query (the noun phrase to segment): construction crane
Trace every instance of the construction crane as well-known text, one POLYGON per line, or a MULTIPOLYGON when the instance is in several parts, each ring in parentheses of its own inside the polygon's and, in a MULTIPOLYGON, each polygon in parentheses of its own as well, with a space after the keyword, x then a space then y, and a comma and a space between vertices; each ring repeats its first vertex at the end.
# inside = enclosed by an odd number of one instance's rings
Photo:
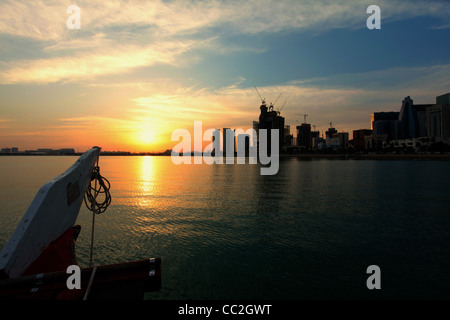
POLYGON ((307 114, 299 114, 304 116, 304 123, 306 123, 306 117, 309 115, 307 114))
POLYGON ((280 97, 282 93, 281 92, 273 104, 272 101, 269 106, 269 111, 273 111, 273 108, 275 104, 278 100, 280 97))
POLYGON ((281 91, 279 95, 277 98, 273 103, 274 104, 271 103, 272 106, 274 106, 280 97, 281 97, 282 93, 281 91))
POLYGON ((282 108, 278 109, 277 113, 280 115, 281 111, 284 107, 287 101, 286 99, 285 101, 281 107, 282 108))
POLYGON ((257 93, 260 98, 263 105, 267 104, 266 103, 265 100, 266 99, 262 97, 259 92, 256 86, 254 86, 255 89, 257 93))

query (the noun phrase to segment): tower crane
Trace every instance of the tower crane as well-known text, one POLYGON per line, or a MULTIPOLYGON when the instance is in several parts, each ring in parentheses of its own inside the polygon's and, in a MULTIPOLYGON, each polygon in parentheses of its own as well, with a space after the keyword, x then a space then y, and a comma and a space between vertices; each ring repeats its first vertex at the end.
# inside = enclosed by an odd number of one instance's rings
POLYGON ((299 114, 304 116, 304 123, 306 123, 306 117, 309 115, 307 114, 299 114))
POLYGON ((276 100, 272 103, 270 105, 272 108, 272 110, 274 106, 280 97, 281 97, 282 93, 281 91, 280 93, 276 100))
POLYGON ((259 92, 256 86, 254 86, 255 89, 257 93, 260 98, 263 105, 267 104, 266 103, 265 100, 266 99, 262 97, 259 92))
POLYGON ((277 113, 280 114, 282 109, 283 109, 287 101, 286 99, 285 101, 281 107, 282 108, 278 109, 277 113))

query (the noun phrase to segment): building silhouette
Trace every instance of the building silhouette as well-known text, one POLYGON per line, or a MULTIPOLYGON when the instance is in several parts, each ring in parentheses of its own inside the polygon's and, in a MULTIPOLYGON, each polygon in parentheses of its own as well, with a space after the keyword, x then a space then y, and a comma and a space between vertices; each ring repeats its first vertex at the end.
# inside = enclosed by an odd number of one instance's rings
POLYGON ((284 144, 285 134, 284 132, 285 128, 285 118, 281 116, 279 112, 273 110, 272 103, 268 108, 264 99, 262 102, 260 108, 260 112, 259 121, 253 123, 253 128, 256 129, 257 137, 258 151, 260 146, 260 134, 259 130, 263 129, 267 129, 267 151, 270 155, 272 150, 271 141, 271 130, 275 129, 279 130, 279 148, 278 152, 281 152, 281 149, 284 144))
POLYGON ((376 112, 371 114, 371 121, 372 135, 375 137, 385 137, 386 142, 394 140, 408 140, 426 137, 444 140, 450 137, 449 127, 450 121, 449 115, 450 101, 450 92, 436 97, 436 104, 414 104, 413 99, 409 96, 405 97, 402 101, 400 112, 376 112))
POLYGON ((306 149, 307 150, 311 150, 312 146, 312 144, 311 125, 306 123, 302 123, 301 125, 296 127, 297 129, 297 145, 306 149))
POLYGON ((442 140, 449 139, 450 137, 449 127, 450 123, 450 93, 448 93, 443 95, 436 97, 436 104, 429 106, 426 110, 426 119, 427 137, 442 140))
POLYGON ((366 142, 366 137, 370 137, 372 134, 372 130, 368 129, 361 129, 357 130, 353 130, 353 146, 356 151, 361 151, 367 149, 368 149, 365 140, 366 142))
POLYGON ((402 102, 402 106, 400 112, 398 120, 400 121, 400 126, 399 139, 412 139, 420 137, 424 137, 427 135, 426 128, 426 108, 432 105, 430 104, 424 104, 414 105, 413 100, 407 95, 402 102))
POLYGON ((337 130, 335 128, 331 127, 331 123, 330 125, 330 127, 325 133, 326 139, 331 139, 333 138, 333 134, 337 133, 337 130))
POLYGON ((387 140, 395 140, 399 139, 400 133, 401 123, 399 119, 400 112, 394 112, 376 112, 371 114, 371 127, 373 135, 387 135, 387 140))
POLYGON ((290 125, 286 125, 284 129, 284 138, 283 145, 288 147, 293 145, 294 140, 293 138, 293 134, 290 133, 290 125))
POLYGON ((338 141, 341 147, 341 149, 346 150, 348 149, 349 140, 349 136, 348 132, 336 132, 338 133, 334 133, 332 137, 334 139, 338 139, 338 141))

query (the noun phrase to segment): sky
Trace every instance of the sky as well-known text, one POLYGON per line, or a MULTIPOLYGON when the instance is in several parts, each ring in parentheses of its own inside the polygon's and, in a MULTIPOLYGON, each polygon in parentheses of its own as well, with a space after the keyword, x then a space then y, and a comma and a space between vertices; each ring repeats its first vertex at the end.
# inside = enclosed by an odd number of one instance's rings
POLYGON ((137 1, 70 0, 22 1, 0 1, 0 148, 17 147, 21 150, 44 148, 73 148, 81 152, 97 145, 106 151, 157 152, 173 148, 179 141, 171 141, 172 131, 181 128, 193 132, 194 121, 202 121, 203 130, 226 127, 248 129, 259 116, 260 99, 255 86, 268 103, 273 102, 291 129, 305 120, 323 133, 332 124, 337 130, 351 133, 356 129, 370 128, 370 114, 379 111, 399 111, 404 97, 411 96, 415 103, 435 103, 435 96, 450 92, 450 24, 448 20, 450 1, 365 0, 319 1, 315 0, 137 1), (365 11, 371 5, 378 5, 381 11, 381 29, 368 29, 366 23, 371 14, 365 11), (70 4, 80 7, 80 29, 69 29, 66 23, 72 12, 66 12, 70 4))

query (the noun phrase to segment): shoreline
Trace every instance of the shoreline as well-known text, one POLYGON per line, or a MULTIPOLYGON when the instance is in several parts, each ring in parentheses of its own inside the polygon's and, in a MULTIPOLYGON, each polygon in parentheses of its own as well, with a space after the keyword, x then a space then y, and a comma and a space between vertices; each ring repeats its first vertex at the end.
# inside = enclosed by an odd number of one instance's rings
POLYGON ((329 154, 296 154, 294 155, 280 155, 280 158, 296 158, 308 160, 317 160, 321 159, 332 160, 439 160, 446 161, 450 160, 450 154, 335 154, 337 155, 329 154))
MULTIPOLYGON (((278 158, 282 159, 295 158, 303 160, 433 160, 450 161, 450 154, 280 154, 278 158)), ((152 156, 159 157, 170 156, 172 155, 164 154, 129 153, 123 152, 125 153, 105 153, 100 156, 152 156)), ((65 157, 70 156, 80 156, 84 153, 76 153, 74 154, 0 154, 0 156, 39 156, 37 157, 46 156, 54 157, 59 156, 65 157)))

